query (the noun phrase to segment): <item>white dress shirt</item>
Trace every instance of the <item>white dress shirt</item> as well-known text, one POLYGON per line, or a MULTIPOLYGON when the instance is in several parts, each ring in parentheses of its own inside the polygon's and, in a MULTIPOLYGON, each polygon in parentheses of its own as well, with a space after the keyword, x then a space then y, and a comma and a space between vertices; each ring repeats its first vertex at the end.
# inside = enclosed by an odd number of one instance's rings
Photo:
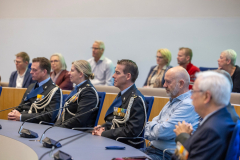
POLYGON ((113 84, 113 80, 112 76, 114 73, 114 67, 112 61, 104 56, 103 54, 97 63, 94 59, 94 58, 87 60, 90 64, 95 77, 94 78, 91 82, 94 85, 105 85, 112 86, 113 84))
POLYGON ((17 72, 18 75, 16 81, 16 88, 22 88, 23 83, 24 79, 24 77, 28 68, 27 67, 24 73, 25 74, 20 75, 20 74, 21 73, 17 72))

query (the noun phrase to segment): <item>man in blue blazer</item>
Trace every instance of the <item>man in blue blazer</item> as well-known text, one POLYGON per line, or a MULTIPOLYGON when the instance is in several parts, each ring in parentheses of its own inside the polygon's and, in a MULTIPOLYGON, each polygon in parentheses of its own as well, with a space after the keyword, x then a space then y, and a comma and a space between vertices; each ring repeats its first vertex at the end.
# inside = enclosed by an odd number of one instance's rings
POLYGON ((187 152, 182 152, 182 148, 176 151, 173 159, 180 159, 184 157, 190 160, 218 160, 225 159, 226 154, 235 124, 225 106, 229 103, 230 99, 231 91, 231 87, 229 82, 225 76, 221 74, 211 71, 206 71, 208 72, 203 72, 198 75, 193 87, 192 94, 192 100, 195 110, 203 119, 200 123, 195 133, 191 137, 190 135, 192 131, 192 126, 184 122, 183 123, 179 122, 174 131, 177 135, 176 140, 182 144, 185 149, 190 154, 184 154, 187 152))
POLYGON ((30 69, 28 67, 30 58, 26 52, 21 52, 17 54, 16 55, 16 60, 13 61, 15 62, 17 71, 12 72, 12 73, 10 77, 9 83, 9 87, 23 88, 27 88, 30 84, 36 82, 32 80, 32 77, 30 73, 30 69))

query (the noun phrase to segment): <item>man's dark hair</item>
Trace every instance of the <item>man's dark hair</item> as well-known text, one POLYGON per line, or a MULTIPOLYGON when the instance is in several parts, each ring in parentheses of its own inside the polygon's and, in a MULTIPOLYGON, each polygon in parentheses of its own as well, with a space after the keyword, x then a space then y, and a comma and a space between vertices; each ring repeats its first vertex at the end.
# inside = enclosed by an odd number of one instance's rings
POLYGON ((121 59, 123 60, 118 60, 117 64, 122 65, 126 66, 125 67, 123 71, 124 73, 125 74, 130 73, 131 75, 131 81, 134 83, 135 82, 137 78, 139 73, 138 68, 138 67, 134 61, 126 59, 121 59))
POLYGON ((47 58, 43 57, 39 57, 35 58, 31 61, 34 62, 39 62, 39 66, 41 70, 42 70, 46 69, 48 74, 50 74, 51 68, 51 64, 49 60, 47 58))

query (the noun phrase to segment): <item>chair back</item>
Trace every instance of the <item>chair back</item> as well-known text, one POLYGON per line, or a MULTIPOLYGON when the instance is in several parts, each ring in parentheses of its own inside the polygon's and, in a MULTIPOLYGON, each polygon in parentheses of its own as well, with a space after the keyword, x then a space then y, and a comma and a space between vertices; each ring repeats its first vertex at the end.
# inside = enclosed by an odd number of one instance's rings
POLYGON ((219 68, 215 68, 203 67, 199 67, 200 71, 204 71, 213 70, 217 70, 219 68))
POLYGON ((226 155, 225 160, 239 160, 240 154, 240 120, 238 120, 234 129, 233 134, 232 132, 232 137, 228 147, 228 150, 226 155))
POLYGON ((31 71, 31 67, 32 63, 29 63, 28 67, 31 71))
POLYGON ((97 117, 96 116, 95 126, 99 125, 98 124, 99 119, 102 108, 104 101, 106 93, 107 92, 98 92, 99 99, 99 103, 97 117))
POLYGON ((0 86, 0 95, 1 97, 2 87, 2 86, 0 86))
MULTIPOLYGON (((151 111, 154 100, 154 97, 152 96, 144 96, 145 98, 145 100, 147 104, 147 111, 146 109, 147 115, 147 121, 148 121, 151 111)), ((145 140, 144 142, 140 144, 140 148, 145 148, 145 140)), ((142 133, 140 136, 140 137, 144 137, 144 131, 145 133, 144 129, 142 133)))
POLYGON ((145 95, 145 100, 148 106, 147 111, 147 121, 148 121, 151 111, 154 100, 154 97, 153 96, 147 97, 145 95))

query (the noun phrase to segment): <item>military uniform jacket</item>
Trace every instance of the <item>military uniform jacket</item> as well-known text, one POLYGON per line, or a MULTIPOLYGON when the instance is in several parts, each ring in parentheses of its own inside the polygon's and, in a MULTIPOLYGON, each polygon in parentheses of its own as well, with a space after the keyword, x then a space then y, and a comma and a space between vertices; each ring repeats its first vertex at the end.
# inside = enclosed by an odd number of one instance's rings
MULTIPOLYGON (((120 127, 118 128, 112 129, 111 130, 109 125, 105 127, 105 131, 103 132, 102 132, 101 136, 107 137, 115 140, 116 139, 119 137, 136 137, 142 132, 145 122, 145 113, 143 103, 140 97, 137 96, 143 96, 140 91, 136 88, 135 84, 134 84, 122 95, 121 96, 122 102, 121 106, 118 107, 122 108, 127 109, 129 102, 131 97, 135 97, 131 108, 130 113, 129 120, 124 124, 120 124, 120 127)), ((109 115, 108 112, 110 111, 107 111, 108 116, 107 114, 105 117, 105 121, 108 122, 112 122, 112 120, 114 117, 113 113, 112 111, 109 115)), ((116 116, 117 119, 121 119, 124 117, 116 116)), ((147 109, 147 105, 145 101, 146 110, 147 109)), ((121 141, 128 144, 130 144, 127 142, 121 141)))
MULTIPOLYGON (((28 95, 32 90, 35 87, 36 83, 32 83, 27 89, 23 97, 22 101, 17 109, 22 115, 21 117, 21 121, 24 121, 28 119, 39 115, 45 113, 59 108, 60 106, 60 101, 61 97, 60 94, 60 90, 59 88, 53 96, 49 104, 45 107, 45 112, 44 109, 37 110, 38 113, 36 113, 34 108, 32 109, 32 113, 30 114, 28 114, 31 104, 35 102, 37 98, 37 95, 36 95, 32 97, 31 95, 29 99, 28 100, 28 95), (30 102, 31 103, 26 105, 20 106, 20 105, 30 102)), ((40 121, 51 122, 55 122, 58 113, 58 109, 57 111, 40 116, 34 119, 28 121, 28 122, 39 123, 40 121)), ((56 87, 56 86, 51 79, 40 87, 44 88, 43 89, 43 92, 37 94, 40 94, 46 96, 52 89, 56 87)))
MULTIPOLYGON (((82 113, 84 113, 96 107, 97 103, 97 97, 94 86, 93 86, 89 80, 88 80, 86 81, 78 87, 78 90, 83 89, 79 95, 77 100, 74 102, 70 103, 68 108, 70 112, 74 113, 75 115, 76 116, 71 115, 66 109, 65 114, 65 119, 63 123, 62 122, 62 117, 59 118, 55 125, 67 128, 82 127, 93 127, 97 116, 98 111, 96 110, 93 112, 89 112, 85 114, 82 113), (82 114, 83 114, 84 115, 79 115, 82 114)), ((72 97, 68 97, 65 102, 69 99, 72 97)))

